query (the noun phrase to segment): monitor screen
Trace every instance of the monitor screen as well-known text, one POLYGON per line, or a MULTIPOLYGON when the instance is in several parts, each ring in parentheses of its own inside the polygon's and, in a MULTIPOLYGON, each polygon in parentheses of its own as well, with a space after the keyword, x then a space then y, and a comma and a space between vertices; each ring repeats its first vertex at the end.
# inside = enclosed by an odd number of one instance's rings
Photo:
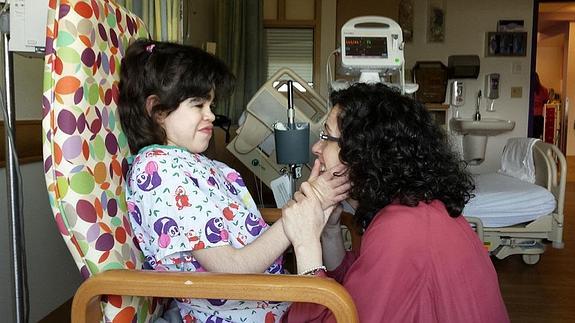
POLYGON ((345 37, 345 56, 352 58, 356 57, 367 58, 388 58, 387 37, 345 37))

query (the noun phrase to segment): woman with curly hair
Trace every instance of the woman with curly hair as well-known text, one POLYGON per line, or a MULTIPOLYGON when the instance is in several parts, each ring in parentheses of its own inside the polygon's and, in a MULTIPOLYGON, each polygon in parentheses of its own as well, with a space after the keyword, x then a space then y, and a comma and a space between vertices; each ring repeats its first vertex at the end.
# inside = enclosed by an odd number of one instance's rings
MULTIPOLYGON (((381 84, 357 84, 330 95, 333 106, 319 140, 312 149, 326 170, 341 163, 347 167, 346 175, 351 181, 350 202, 355 208, 355 217, 364 231, 360 250, 356 253, 344 251, 339 222, 341 206, 330 213, 322 212, 319 206, 318 197, 303 190, 295 195, 285 208, 283 218, 284 230, 294 247, 300 272, 311 268, 311 274, 331 277, 342 283, 354 299, 361 322, 505 322, 509 320, 500 292, 496 273, 486 250, 461 213, 474 187, 472 179, 449 146, 444 132, 435 124, 423 105, 381 84), (317 210, 311 217, 308 210, 317 210)), ((318 305, 308 304, 294 304, 284 318, 284 322, 334 322, 329 310, 318 305)))

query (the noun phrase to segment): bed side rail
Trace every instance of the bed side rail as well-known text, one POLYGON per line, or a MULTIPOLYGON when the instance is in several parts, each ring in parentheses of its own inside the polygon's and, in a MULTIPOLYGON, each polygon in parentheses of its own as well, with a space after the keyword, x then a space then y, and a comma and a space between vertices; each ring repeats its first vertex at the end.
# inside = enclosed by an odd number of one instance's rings
POLYGON ((556 197, 557 203, 557 213, 561 216, 560 223, 563 223, 563 218, 567 165, 565 157, 561 151, 554 145, 540 141, 538 141, 533 148, 533 154, 535 166, 535 173, 536 181, 535 183, 546 188, 556 197))

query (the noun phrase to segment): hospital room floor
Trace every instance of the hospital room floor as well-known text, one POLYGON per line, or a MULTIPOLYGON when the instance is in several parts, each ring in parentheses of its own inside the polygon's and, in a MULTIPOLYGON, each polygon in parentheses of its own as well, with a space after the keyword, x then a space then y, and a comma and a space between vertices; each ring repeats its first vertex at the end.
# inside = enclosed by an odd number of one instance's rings
MULTIPOLYGON (((523 323, 536 323, 575 322, 575 270, 575 157, 568 157, 569 168, 565 202, 565 226, 564 233, 565 249, 554 249, 549 245, 538 264, 531 266, 523 263, 520 256, 512 256, 502 260, 493 259, 494 264, 499 276, 501 290, 512 322, 523 323)), ((64 323, 69 322, 71 299, 40 321, 42 323, 64 323)))
POLYGON ((520 256, 512 256, 502 260, 494 259, 494 264, 499 276, 501 290, 512 322, 528 323, 533 322, 575 322, 575 262, 575 157, 569 157, 569 165, 568 180, 565 201, 564 249, 553 249, 549 244, 538 265, 530 266, 523 263, 520 256))

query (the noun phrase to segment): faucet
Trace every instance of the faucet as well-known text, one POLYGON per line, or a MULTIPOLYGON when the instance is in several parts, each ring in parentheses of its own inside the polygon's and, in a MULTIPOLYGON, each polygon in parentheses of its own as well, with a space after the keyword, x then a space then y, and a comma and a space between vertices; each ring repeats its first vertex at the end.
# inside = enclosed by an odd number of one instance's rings
POLYGON ((476 121, 480 121, 481 119, 481 115, 479 111, 480 109, 481 98, 482 94, 481 90, 480 89, 477 96, 476 107, 476 108, 473 120, 476 121))

